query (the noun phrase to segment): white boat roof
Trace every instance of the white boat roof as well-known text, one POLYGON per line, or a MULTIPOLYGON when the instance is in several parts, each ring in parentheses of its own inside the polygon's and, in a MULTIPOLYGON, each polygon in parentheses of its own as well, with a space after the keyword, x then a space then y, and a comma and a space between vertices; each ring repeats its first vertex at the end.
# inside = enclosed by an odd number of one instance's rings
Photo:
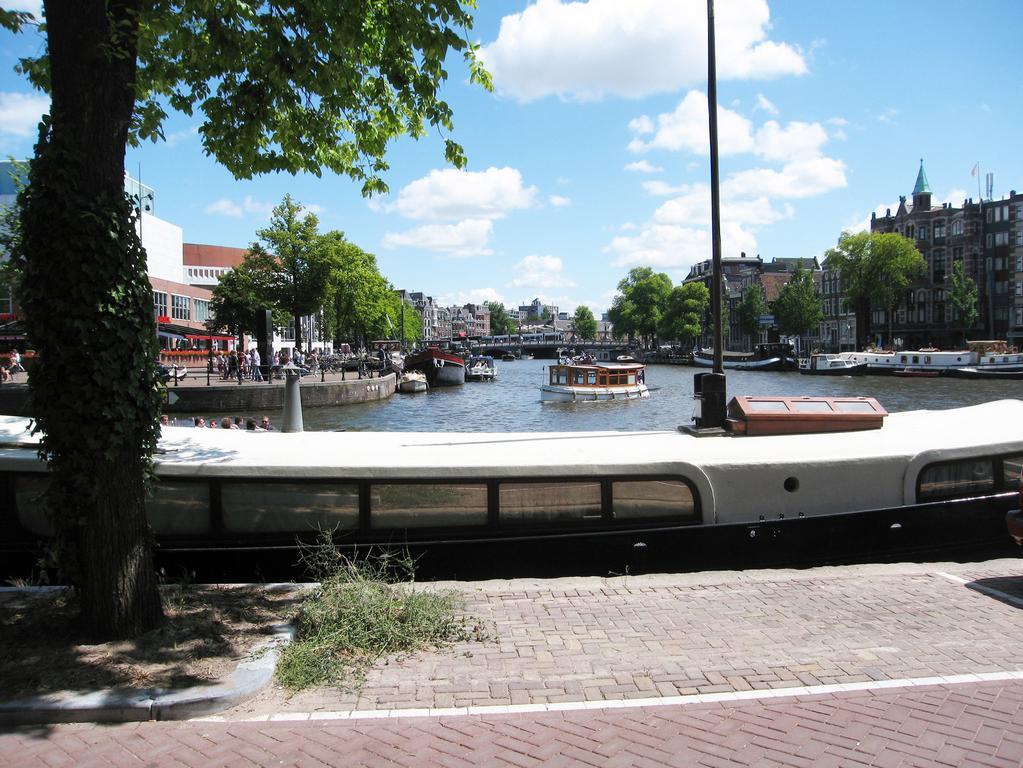
MULTIPOLYGON (((355 432, 253 433, 243 430, 216 430, 187 427, 164 427, 155 464, 160 475, 258 477, 442 479, 481 471, 492 477, 524 476, 533 473, 576 475, 628 471, 650 474, 678 472, 681 464, 715 472, 739 467, 837 465, 898 457, 929 455, 952 458, 989 445, 992 453, 1023 452, 1023 400, 1005 400, 943 411, 916 411, 890 414, 881 429, 848 432, 762 436, 696 437, 676 431, 636 431, 543 433, 355 432)), ((0 416, 0 471, 26 470, 26 460, 36 456, 37 440, 28 433, 28 419, 0 416)))

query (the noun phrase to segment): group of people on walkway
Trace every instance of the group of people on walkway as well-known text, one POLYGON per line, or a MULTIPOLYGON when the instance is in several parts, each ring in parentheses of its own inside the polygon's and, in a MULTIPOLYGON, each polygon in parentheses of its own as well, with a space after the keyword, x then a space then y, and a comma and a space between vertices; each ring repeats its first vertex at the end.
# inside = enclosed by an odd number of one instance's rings
POLYGON ((267 365, 263 362, 259 350, 255 346, 244 352, 232 350, 226 353, 217 350, 211 362, 211 373, 215 370, 222 380, 236 380, 240 379, 258 382, 265 381, 264 374, 268 377, 281 378, 281 368, 292 362, 306 373, 317 366, 317 356, 315 351, 304 354, 299 350, 290 350, 274 351, 267 365))
POLYGON ((15 374, 25 372, 25 368, 23 367, 20 354, 17 349, 12 349, 9 353, 6 360, 7 364, 0 363, 0 383, 6 383, 12 381, 15 374))
MULTIPOLYGON (((240 416, 233 417, 225 416, 219 419, 215 418, 206 419, 200 416, 193 417, 193 424, 194 428, 225 429, 232 429, 259 432, 277 431, 272 425, 269 417, 264 415, 258 422, 254 417, 244 418, 240 416)), ((183 426, 176 419, 172 420, 168 414, 161 414, 160 426, 183 426)))

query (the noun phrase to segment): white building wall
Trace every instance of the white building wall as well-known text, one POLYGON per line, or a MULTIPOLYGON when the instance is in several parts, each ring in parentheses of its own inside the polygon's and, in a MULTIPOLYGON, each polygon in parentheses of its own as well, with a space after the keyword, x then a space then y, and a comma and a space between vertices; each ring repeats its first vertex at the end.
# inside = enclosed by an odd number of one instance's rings
POLYGON ((136 226, 147 254, 147 271, 150 276, 178 283, 185 283, 183 264, 183 228, 143 212, 136 226))

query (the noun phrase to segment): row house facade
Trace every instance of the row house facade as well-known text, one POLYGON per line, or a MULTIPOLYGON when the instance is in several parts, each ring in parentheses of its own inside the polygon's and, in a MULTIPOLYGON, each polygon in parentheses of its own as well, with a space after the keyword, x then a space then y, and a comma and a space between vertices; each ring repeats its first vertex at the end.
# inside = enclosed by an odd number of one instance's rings
POLYGON ((1018 346, 1023 340, 1023 196, 1014 190, 1000 200, 967 199, 958 207, 948 203, 934 206, 922 160, 910 204, 903 195, 896 213, 871 217, 871 233, 897 233, 914 241, 926 264, 926 273, 911 285, 897 308, 891 313, 878 309, 872 312, 869 333, 876 343, 911 348, 933 345, 945 347, 960 343, 964 332, 967 337, 1006 340, 1018 346), (978 290, 978 319, 970 328, 964 328, 958 313, 949 300, 953 264, 963 263, 964 274, 975 282, 978 290), (887 332, 891 321, 891 339, 887 332))

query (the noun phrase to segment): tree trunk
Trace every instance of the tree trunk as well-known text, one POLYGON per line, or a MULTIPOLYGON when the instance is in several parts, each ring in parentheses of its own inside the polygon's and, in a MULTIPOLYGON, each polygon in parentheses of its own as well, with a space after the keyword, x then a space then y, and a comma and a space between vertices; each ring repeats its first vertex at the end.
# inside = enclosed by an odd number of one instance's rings
POLYGON ((52 97, 50 124, 42 129, 22 207, 25 263, 22 290, 29 335, 39 354, 30 382, 34 410, 53 477, 52 511, 70 581, 80 590, 83 627, 95 638, 128 638, 160 624, 162 612, 145 509, 146 480, 158 434, 160 399, 156 380, 154 318, 144 253, 131 220, 132 209, 124 194, 124 153, 133 110, 139 0, 71 2, 45 0, 52 97))

